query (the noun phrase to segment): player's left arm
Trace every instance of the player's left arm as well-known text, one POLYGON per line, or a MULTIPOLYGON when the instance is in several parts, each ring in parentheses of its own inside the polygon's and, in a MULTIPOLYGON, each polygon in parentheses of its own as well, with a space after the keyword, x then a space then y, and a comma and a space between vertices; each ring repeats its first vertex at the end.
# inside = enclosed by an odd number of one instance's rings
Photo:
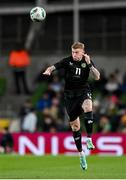
POLYGON ((98 68, 94 67, 94 65, 91 60, 89 55, 85 54, 84 53, 85 60, 89 67, 91 72, 92 73, 95 80, 99 80, 100 78, 100 72, 96 69, 98 68))

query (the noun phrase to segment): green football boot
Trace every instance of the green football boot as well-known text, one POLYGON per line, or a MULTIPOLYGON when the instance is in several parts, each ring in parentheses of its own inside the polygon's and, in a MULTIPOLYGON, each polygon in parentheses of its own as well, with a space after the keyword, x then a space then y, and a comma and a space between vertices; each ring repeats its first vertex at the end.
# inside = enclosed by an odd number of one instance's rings
POLYGON ((87 148, 88 150, 92 150, 96 148, 95 147, 93 144, 91 139, 88 139, 86 142, 87 148))
POLYGON ((80 167, 84 170, 88 169, 87 168, 86 156, 84 155, 82 156, 80 156, 80 167))

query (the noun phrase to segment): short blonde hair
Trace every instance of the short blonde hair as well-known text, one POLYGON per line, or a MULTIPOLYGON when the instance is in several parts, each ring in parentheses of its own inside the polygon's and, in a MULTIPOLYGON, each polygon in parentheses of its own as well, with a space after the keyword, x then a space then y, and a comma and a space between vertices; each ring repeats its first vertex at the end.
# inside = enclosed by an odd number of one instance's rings
POLYGON ((83 49, 84 51, 85 45, 83 43, 79 42, 76 42, 72 44, 71 48, 76 49, 83 49))

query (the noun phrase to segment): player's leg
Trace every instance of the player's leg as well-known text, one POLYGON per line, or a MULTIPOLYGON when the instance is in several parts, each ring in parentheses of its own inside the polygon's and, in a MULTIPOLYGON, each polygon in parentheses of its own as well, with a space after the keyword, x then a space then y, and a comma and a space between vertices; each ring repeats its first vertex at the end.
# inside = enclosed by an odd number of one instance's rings
POLYGON ((82 149, 81 135, 80 126, 80 121, 79 117, 75 120, 70 122, 70 125, 73 133, 73 137, 75 142, 75 144, 79 152, 80 158, 80 164, 82 169, 85 170, 87 169, 87 164, 85 155, 82 149))
POLYGON ((87 165, 85 155, 82 149, 81 135, 80 128, 80 123, 79 116, 82 110, 81 105, 80 107, 80 103, 78 99, 69 97, 68 94, 65 94, 65 98, 63 99, 66 101, 64 101, 67 112, 69 117, 70 123, 71 128, 73 133, 73 137, 75 142, 75 144, 79 152, 80 158, 80 164, 82 169, 85 170, 87 169, 87 165))
POLYGON ((81 137, 80 124, 80 122, 79 117, 75 120, 70 122, 70 125, 73 133, 73 137, 77 148, 79 152, 82 152, 82 148, 81 137))
POLYGON ((84 112, 83 114, 85 121, 84 119, 85 125, 85 126, 87 134, 87 148, 90 150, 95 148, 95 146, 93 145, 91 136, 93 131, 93 119, 92 104, 92 100, 90 99, 85 99, 82 105, 82 108, 84 112))

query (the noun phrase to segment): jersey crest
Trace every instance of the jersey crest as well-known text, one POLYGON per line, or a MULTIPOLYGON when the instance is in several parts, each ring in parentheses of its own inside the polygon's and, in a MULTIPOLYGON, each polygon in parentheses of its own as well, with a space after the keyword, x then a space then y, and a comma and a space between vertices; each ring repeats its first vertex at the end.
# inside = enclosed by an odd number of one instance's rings
POLYGON ((87 67, 86 66, 86 63, 82 63, 81 66, 83 68, 87 67))

